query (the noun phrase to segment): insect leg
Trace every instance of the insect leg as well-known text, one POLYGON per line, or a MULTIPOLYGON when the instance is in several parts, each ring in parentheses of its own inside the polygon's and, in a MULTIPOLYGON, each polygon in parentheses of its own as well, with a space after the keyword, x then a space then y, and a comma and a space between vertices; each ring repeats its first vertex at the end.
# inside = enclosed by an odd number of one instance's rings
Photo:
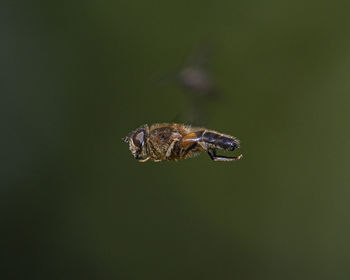
POLYGON ((242 154, 238 156, 232 157, 220 156, 216 155, 216 151, 215 149, 211 149, 207 151, 211 159, 214 161, 229 162, 238 160, 242 158, 243 156, 242 154))
POLYGON ((146 158, 138 161, 141 162, 146 162, 152 158, 150 157, 148 157, 146 158))
POLYGON ((175 143, 179 141, 179 139, 177 139, 173 140, 173 141, 168 148, 166 154, 166 158, 169 158, 171 155, 173 149, 175 145, 175 143))

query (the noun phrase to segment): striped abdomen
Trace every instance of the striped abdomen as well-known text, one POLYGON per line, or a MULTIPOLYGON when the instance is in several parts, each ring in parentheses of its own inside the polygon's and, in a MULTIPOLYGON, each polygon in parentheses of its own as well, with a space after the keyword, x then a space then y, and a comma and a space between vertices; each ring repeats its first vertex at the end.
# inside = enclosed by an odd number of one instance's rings
POLYGON ((233 137, 228 135, 224 135, 219 133, 207 131, 202 131, 201 140, 202 141, 213 145, 217 147, 225 150, 232 151, 238 147, 239 147, 239 140, 233 137))

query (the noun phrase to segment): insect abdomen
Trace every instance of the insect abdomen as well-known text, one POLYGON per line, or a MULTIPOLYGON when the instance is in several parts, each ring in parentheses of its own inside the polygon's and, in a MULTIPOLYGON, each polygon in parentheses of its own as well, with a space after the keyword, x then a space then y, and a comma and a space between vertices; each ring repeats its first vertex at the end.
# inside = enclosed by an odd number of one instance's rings
POLYGON ((202 136, 202 141, 209 143, 218 147, 219 148, 226 150, 231 151, 235 149, 239 146, 239 141, 233 137, 228 137, 228 136, 213 132, 204 132, 202 136))

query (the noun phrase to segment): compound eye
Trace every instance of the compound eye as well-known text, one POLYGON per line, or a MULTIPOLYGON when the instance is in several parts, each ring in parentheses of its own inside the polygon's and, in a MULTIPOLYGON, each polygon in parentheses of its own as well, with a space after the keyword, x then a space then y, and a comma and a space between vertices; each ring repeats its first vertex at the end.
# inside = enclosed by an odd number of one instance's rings
POLYGON ((143 146, 144 142, 144 131, 140 131, 140 132, 135 133, 133 137, 133 142, 136 146, 141 148, 143 146))

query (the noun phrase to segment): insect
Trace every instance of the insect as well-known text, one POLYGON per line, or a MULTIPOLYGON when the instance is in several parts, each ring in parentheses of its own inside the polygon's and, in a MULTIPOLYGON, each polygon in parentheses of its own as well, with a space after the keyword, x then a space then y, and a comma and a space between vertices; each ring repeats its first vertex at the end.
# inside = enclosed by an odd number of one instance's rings
POLYGON ((123 139, 125 142, 129 143, 129 148, 134 158, 141 162, 145 162, 150 160, 156 162, 161 161, 172 160, 176 161, 182 159, 184 159, 198 155, 202 151, 206 151, 212 160, 228 162, 235 161, 241 159, 242 155, 231 157, 221 156, 216 154, 217 149, 232 151, 239 147, 240 143, 235 137, 217 132, 216 131, 198 127, 193 127, 181 124, 173 123, 164 123, 162 124, 153 124, 150 127, 146 124, 136 129, 123 139))

